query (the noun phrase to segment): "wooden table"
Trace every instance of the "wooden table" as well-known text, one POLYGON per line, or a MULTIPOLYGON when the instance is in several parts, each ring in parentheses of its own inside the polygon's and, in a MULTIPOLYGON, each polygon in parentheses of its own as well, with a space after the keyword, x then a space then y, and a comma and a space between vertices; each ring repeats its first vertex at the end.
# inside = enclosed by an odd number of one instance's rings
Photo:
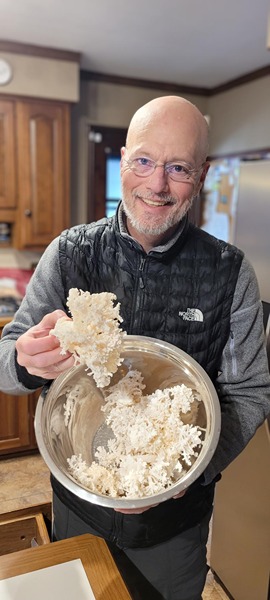
POLYGON ((97 600, 131 600, 131 597, 110 553, 104 540, 88 534, 80 536, 12 553, 0 557, 0 580, 15 576, 76 559, 81 559, 84 568, 96 599, 97 600))

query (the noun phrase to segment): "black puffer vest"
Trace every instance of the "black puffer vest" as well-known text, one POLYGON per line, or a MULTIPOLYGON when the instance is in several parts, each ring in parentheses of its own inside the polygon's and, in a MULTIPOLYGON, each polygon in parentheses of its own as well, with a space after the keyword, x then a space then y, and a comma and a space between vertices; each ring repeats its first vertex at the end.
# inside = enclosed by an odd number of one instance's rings
MULTIPOLYGON (((120 233, 117 220, 112 218, 102 220, 94 224, 75 227, 63 233, 60 239, 60 262, 63 282, 67 296, 70 288, 75 287, 95 293, 106 291, 115 293, 121 305, 122 326, 129 334, 146 335, 167 341, 181 348, 201 364, 214 382, 217 374, 223 349, 229 335, 230 311, 236 283, 243 255, 235 247, 215 239, 186 221, 184 229, 175 244, 165 252, 152 251, 147 255, 137 243, 129 237, 120 233)), ((96 506, 77 498, 52 478, 53 489, 62 501, 107 540, 114 541, 121 547, 142 547, 157 544, 196 524, 211 509, 214 491, 214 482, 206 487, 196 481, 184 496, 177 500, 169 500, 139 515, 124 515, 107 508, 96 506)))

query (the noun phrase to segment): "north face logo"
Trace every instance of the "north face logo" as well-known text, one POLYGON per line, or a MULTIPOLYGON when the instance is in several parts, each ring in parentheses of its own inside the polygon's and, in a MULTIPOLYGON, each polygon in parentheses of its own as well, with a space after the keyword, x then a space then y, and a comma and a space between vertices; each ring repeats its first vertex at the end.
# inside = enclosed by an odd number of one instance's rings
POLYGON ((201 321, 201 323, 204 319, 203 314, 201 310, 196 308, 187 308, 187 311, 179 311, 179 316, 181 316, 183 320, 190 321, 201 321))

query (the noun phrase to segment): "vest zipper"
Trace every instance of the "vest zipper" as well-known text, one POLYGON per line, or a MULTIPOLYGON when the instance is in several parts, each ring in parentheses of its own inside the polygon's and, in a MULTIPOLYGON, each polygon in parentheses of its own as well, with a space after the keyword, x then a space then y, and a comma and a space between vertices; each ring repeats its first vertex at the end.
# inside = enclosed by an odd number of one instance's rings
POLYGON ((140 310, 143 293, 142 291, 145 287, 145 285, 142 274, 145 266, 146 261, 146 257, 140 257, 140 259, 137 273, 138 274, 134 291, 134 300, 132 309, 131 313, 132 317, 130 324, 130 332, 135 328, 138 335, 140 327, 140 323, 141 319, 140 310))
POLYGON ((145 285, 144 284, 142 273, 145 265, 146 259, 145 257, 142 257, 140 261, 139 270, 140 273, 139 278, 139 285, 141 289, 144 289, 145 285))

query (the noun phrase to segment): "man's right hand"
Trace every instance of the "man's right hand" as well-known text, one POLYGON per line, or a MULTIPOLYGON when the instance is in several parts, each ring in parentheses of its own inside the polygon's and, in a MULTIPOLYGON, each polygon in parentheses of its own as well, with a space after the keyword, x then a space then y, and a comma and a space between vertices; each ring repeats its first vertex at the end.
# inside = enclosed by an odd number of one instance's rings
POLYGON ((39 324, 34 326, 19 337, 16 343, 17 357, 18 364, 26 368, 29 374, 46 379, 55 379, 61 373, 74 366, 74 357, 69 353, 62 355, 59 341, 55 336, 48 333, 53 329, 58 319, 62 317, 68 318, 65 312, 61 310, 57 310, 43 317, 39 324))

